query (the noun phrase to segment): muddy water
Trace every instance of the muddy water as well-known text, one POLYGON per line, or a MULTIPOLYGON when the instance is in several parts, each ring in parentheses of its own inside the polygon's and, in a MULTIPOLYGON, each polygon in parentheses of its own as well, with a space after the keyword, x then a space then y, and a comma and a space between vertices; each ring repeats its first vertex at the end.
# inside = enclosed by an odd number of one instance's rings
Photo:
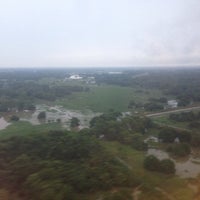
POLYGON ((180 176, 182 178, 193 178, 197 177, 200 173, 200 158, 194 158, 193 154, 183 160, 179 161, 172 158, 165 152, 161 150, 157 149, 150 148, 147 153, 149 155, 153 155, 157 157, 159 159, 164 159, 169 158, 174 161, 176 170, 176 175, 180 176))
POLYGON ((30 112, 28 112, 24 115, 19 118, 24 121, 29 121, 31 124, 36 125, 43 123, 46 123, 55 122, 59 119, 63 125, 64 127, 69 128, 70 124, 70 120, 72 117, 76 117, 80 120, 80 124, 79 129, 85 128, 89 127, 89 123, 92 118, 96 116, 100 115, 100 113, 95 113, 89 110, 85 110, 84 112, 72 110, 68 110, 60 106, 52 106, 52 107, 45 105, 39 105, 36 107, 36 111, 32 113, 30 112), (46 113, 46 120, 44 121, 39 121, 37 118, 38 114, 42 111, 45 111, 46 113))
POLYGON ((6 129, 5 128, 9 125, 11 124, 7 122, 4 118, 5 117, 0 117, 0 130, 6 129))

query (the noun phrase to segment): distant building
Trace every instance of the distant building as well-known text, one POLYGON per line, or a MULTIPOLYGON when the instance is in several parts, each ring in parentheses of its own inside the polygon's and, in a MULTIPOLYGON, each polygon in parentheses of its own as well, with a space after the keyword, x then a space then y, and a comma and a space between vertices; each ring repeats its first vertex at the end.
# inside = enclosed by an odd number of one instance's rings
POLYGON ((169 108, 177 108, 178 104, 179 103, 175 100, 169 100, 167 103, 169 108))
POLYGON ((122 74, 122 72, 118 71, 110 71, 112 72, 108 72, 108 74, 114 74, 112 75, 122 74))
POLYGON ((74 80, 78 80, 82 79, 82 77, 78 75, 71 75, 69 78, 69 79, 74 80))
POLYGON ((158 143, 159 141, 159 139, 157 137, 151 136, 144 140, 145 143, 150 142, 148 141, 158 143))
POLYGON ((180 140, 177 136, 174 140, 174 143, 180 143, 180 140))

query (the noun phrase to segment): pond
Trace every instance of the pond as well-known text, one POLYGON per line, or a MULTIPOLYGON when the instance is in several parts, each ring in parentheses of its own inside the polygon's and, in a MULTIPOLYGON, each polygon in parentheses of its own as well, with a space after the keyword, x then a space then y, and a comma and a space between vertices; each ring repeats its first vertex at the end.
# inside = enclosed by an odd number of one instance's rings
POLYGON ((169 154, 161 150, 152 148, 149 148, 147 154, 149 155, 153 155, 157 157, 159 159, 164 159, 169 158, 174 161, 176 170, 176 175, 177 175, 182 178, 193 178, 197 177, 200 173, 200 158, 195 158, 194 154, 189 156, 183 160, 177 160, 169 156, 169 154))

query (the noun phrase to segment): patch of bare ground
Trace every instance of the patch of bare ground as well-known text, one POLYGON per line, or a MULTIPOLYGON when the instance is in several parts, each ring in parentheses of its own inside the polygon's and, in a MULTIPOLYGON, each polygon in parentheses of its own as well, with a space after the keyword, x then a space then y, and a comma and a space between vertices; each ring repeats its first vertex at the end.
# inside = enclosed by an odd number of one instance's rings
POLYGON ((133 200, 139 200, 139 197, 142 192, 142 190, 140 190, 141 186, 141 185, 133 189, 133 193, 132 194, 133 200))
POLYGON ((175 198, 167 192, 161 188, 159 187, 154 188, 158 191, 163 195, 169 199, 167 200, 176 200, 176 198, 175 198))
POLYGON ((197 183, 192 184, 194 183, 188 183, 188 187, 194 192, 194 196, 193 200, 200 200, 200 187, 198 186, 199 184, 199 182, 197 183))

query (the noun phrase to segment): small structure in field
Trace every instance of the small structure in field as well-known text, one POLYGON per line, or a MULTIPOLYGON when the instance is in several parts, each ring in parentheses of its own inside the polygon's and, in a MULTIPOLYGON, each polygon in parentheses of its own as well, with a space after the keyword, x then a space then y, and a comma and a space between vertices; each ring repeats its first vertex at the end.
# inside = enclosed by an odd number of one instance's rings
POLYGON ((179 103, 175 100, 169 100, 167 103, 169 108, 177 108, 178 104, 179 103))
POLYGON ((69 78, 69 79, 74 80, 78 80, 82 79, 82 77, 78 75, 71 75, 69 78))

